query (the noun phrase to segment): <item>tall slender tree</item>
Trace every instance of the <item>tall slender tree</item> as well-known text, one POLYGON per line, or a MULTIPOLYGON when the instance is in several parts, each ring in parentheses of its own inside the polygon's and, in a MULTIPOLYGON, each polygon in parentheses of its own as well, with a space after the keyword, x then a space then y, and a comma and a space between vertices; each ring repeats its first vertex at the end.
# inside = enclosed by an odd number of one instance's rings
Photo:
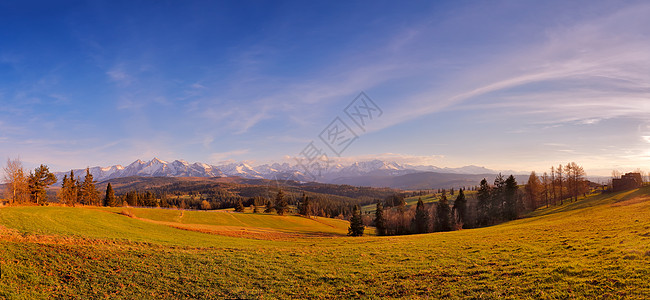
POLYGON ((98 192, 96 188, 94 179, 92 174, 90 172, 88 167, 85 174, 84 180, 81 184, 80 193, 81 193, 80 202, 85 205, 99 205, 99 197, 98 192))
POLYGON ((539 178, 534 171, 532 171, 525 186, 526 195, 528 199, 529 210, 533 210, 540 206, 540 201, 542 188, 540 179, 539 178))
POLYGON ((513 175, 511 175, 505 180, 504 191, 504 215, 506 220, 512 220, 516 219, 518 215, 517 202, 517 195, 518 185, 513 175))
POLYGON ((461 224, 463 227, 467 227, 466 224, 468 220, 467 219, 467 201, 465 197, 464 191, 463 189, 459 189, 458 194, 455 200, 454 201, 453 210, 455 213, 454 215, 456 216, 457 220, 455 220, 457 224, 461 224))
POLYGON ((116 206, 114 192, 111 183, 109 182, 107 186, 107 187, 104 199, 104 206, 106 206, 111 207, 116 206))
POLYGON ((351 236, 363 236, 365 228, 363 224, 361 213, 360 209, 358 205, 355 205, 353 209, 352 216, 350 220, 350 226, 348 230, 348 235, 351 236))
POLYGON ((490 222, 490 218, 489 216, 491 208, 490 209, 491 188, 485 178, 480 182, 480 186, 477 193, 477 198, 478 202, 477 207, 477 211, 478 221, 479 225, 484 226, 488 225, 490 222))
POLYGON ((451 220, 451 212, 449 204, 445 192, 443 191, 440 197, 440 199, 437 203, 436 208, 436 220, 435 225, 436 231, 450 231, 452 228, 450 220, 451 220))
POLYGON ((416 207, 415 215, 413 221, 413 227, 416 233, 427 233, 429 226, 429 215, 427 210, 425 209, 424 204, 421 198, 418 198, 418 201, 416 207))
POLYGON ((277 193, 275 202, 276 204, 276 211, 278 215, 284 215, 287 211, 288 207, 288 203, 286 198, 281 188, 277 193))
POLYGON ((386 235, 386 222, 384 214, 384 210, 381 201, 378 201, 376 206, 375 217, 374 222, 377 234, 377 235, 382 236, 386 235))

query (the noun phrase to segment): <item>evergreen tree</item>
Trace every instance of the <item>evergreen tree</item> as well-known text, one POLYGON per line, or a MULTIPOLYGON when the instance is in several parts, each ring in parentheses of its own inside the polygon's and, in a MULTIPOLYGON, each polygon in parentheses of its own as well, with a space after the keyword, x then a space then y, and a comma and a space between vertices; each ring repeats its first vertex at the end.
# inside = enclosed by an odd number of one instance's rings
POLYGON ((273 204, 271 200, 269 199, 266 204, 266 207, 264 211, 266 213, 270 213, 272 212, 274 208, 273 209, 273 204))
POLYGON ((467 222, 468 224, 467 215, 467 201, 464 194, 464 190, 463 189, 459 189, 458 194, 454 202, 453 209, 453 210, 456 214, 457 218, 456 222, 463 225, 463 227, 467 228, 467 222))
POLYGON ((253 213, 259 213, 259 208, 254 202, 252 205, 253 209, 253 213))
POLYGON ((304 193, 303 192, 302 199, 300 205, 300 207, 299 214, 305 216, 310 216, 311 212, 311 205, 309 197, 304 193))
POLYGON ((376 207, 375 217, 374 222, 376 229, 377 235, 382 236, 386 235, 386 221, 384 215, 383 205, 382 205, 381 201, 378 201, 376 207))
POLYGON ((487 182, 485 178, 480 182, 480 186, 477 193, 477 201, 478 199, 477 210, 478 222, 480 226, 485 226, 489 224, 489 220, 491 192, 491 188, 487 182))
POLYGON ((99 199, 98 192, 96 188, 94 179, 92 174, 90 172, 88 167, 86 170, 86 175, 80 189, 81 195, 81 203, 87 205, 98 205, 99 199))
POLYGON ((437 204, 436 209, 436 231, 451 231, 450 212, 450 207, 444 190, 440 199, 437 204))
POLYGON ((516 180, 512 174, 505 180, 504 191, 504 215, 506 220, 511 220, 516 219, 518 214, 517 207, 517 195, 518 186, 516 180))
POLYGON ((68 174, 65 174, 62 180, 62 184, 61 188, 58 193, 57 196, 59 200, 59 203, 64 204, 68 203, 69 185, 69 181, 67 175, 68 174))
POLYGON ((429 215, 427 210, 425 209, 424 204, 421 198, 419 198, 416 207, 415 215, 413 221, 414 228, 416 233, 427 233, 429 225, 429 215))
POLYGON ((48 167, 42 164, 33 171, 35 172, 30 172, 28 179, 28 187, 30 194, 31 200, 36 203, 40 205, 47 205, 47 197, 46 188, 50 185, 54 184, 57 180, 54 174, 50 172, 48 167))
POLYGON ((276 211, 278 215, 283 215, 287 212, 288 204, 285 196, 284 195, 283 191, 280 189, 277 194, 276 197, 275 201, 276 205, 276 211))
POLYGON ((363 236, 364 230, 365 230, 365 226, 363 224, 362 218, 359 206, 355 204, 353 211, 352 216, 350 220, 350 226, 348 230, 348 235, 351 236, 363 236))
POLYGON ((238 212, 244 212, 244 208, 245 209, 243 204, 241 200, 238 200, 235 207, 235 211, 238 212))
POLYGON ((110 182, 109 182, 107 186, 106 193, 104 199, 104 206, 111 207, 116 206, 114 192, 110 182))
POLYGON ((495 179, 491 194, 490 212, 489 216, 491 223, 495 223, 502 219, 504 219, 505 215, 505 209, 504 211, 505 203, 505 179, 500 172, 495 179))

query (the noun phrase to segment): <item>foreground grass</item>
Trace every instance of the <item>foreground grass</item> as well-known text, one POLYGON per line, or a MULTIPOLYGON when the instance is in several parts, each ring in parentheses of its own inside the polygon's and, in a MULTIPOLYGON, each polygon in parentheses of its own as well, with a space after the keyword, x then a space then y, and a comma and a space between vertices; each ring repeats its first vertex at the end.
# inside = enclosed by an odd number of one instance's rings
MULTIPOLYGON (((145 215, 152 219, 165 217, 154 211, 141 212, 138 219, 92 209, 45 207, 13 207, 0 209, 0 264, 2 271, 0 298, 297 298, 385 298, 390 297, 513 298, 648 298, 650 294, 648 280, 650 270, 650 188, 638 191, 592 197, 562 206, 536 211, 530 217, 493 227, 444 233, 398 237, 297 237, 285 240, 264 240, 232 237, 184 230, 145 220, 145 215)), ((188 216, 187 220, 159 219, 158 222, 202 222, 207 226, 218 226, 210 215, 188 216)))

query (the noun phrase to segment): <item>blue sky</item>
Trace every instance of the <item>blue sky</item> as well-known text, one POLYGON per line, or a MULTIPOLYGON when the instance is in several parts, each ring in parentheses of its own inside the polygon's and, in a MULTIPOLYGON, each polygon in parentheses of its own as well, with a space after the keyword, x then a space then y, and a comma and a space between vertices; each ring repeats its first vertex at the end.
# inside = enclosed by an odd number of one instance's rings
POLYGON ((345 150, 342 161, 379 158, 408 163, 455 167, 473 164, 495 169, 538 170, 573 161, 583 165, 590 174, 608 174, 613 170, 650 169, 650 17, 650 4, 642 2, 552 1, 328 1, 232 1, 76 1, 61 3, 22 1, 18 3, 0 3, 0 157, 20 157, 29 168, 43 162, 56 171, 98 165, 127 164, 136 159, 182 159, 217 164, 224 161, 281 162, 296 155, 326 127, 363 90, 385 113, 369 122, 364 133, 345 150))

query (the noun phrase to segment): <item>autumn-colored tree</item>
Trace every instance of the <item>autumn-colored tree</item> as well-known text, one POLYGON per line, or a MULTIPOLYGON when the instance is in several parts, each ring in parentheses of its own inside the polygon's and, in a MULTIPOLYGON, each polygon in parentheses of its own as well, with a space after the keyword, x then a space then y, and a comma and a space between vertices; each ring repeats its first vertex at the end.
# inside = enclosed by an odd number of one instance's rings
POLYGON ((14 159, 7 159, 7 165, 3 168, 4 172, 4 182, 6 186, 5 192, 6 196, 9 200, 9 204, 23 203, 28 201, 29 197, 28 180, 23 168, 22 163, 18 157, 14 159))
POLYGON ((242 199, 239 199, 236 204, 235 209, 236 212, 244 212, 245 208, 241 200, 242 199))
POLYGON ((542 186, 541 182, 539 178, 534 171, 532 171, 525 186, 525 190, 528 201, 529 209, 533 210, 540 206, 540 200, 542 192, 542 186))

